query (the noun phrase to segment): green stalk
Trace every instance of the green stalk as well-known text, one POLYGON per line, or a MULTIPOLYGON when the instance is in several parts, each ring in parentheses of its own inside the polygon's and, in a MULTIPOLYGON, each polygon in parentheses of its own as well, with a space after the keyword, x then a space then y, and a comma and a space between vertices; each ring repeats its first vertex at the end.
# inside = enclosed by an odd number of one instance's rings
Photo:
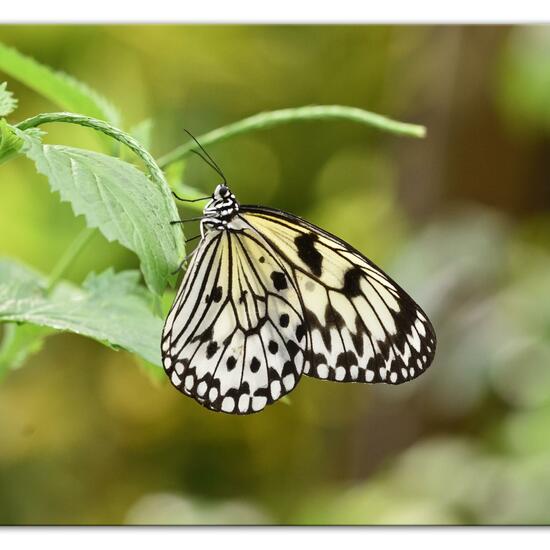
MULTIPOLYGON (((327 120, 331 119, 352 121, 370 126, 381 130, 400 135, 421 138, 425 137, 426 131, 424 126, 400 122, 362 109, 351 107, 334 105, 330 106, 310 106, 286 109, 262 113, 249 117, 235 123, 216 129, 197 138, 201 145, 206 146, 223 141, 237 135, 257 130, 270 128, 282 124, 293 122, 315 120, 327 120)), ((163 156, 157 162, 159 167, 164 168, 173 163, 188 156, 196 146, 195 142, 189 141, 163 156)))
POLYGON ((84 228, 77 236, 55 265, 52 270, 49 276, 47 286, 47 292, 50 292, 76 259, 95 234, 95 228, 84 228))

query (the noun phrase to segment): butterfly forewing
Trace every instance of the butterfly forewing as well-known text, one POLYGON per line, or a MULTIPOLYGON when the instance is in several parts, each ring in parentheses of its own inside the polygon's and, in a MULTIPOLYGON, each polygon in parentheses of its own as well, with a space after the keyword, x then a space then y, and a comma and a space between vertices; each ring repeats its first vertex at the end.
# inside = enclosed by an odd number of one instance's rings
POLYGON ((187 272, 165 324, 162 347, 164 366, 173 384, 180 390, 210 409, 231 413, 246 414, 259 411, 294 388, 303 372, 309 347, 309 336, 303 316, 303 308, 296 285, 290 276, 291 269, 262 236, 248 227, 238 231, 234 225, 232 231, 211 232, 202 240, 187 272))
POLYGON ((401 383, 419 376, 430 364, 435 352, 436 340, 432 326, 420 307, 390 278, 359 252, 338 238, 295 216, 262 207, 242 207, 241 216, 269 242, 276 252, 288 265, 304 305, 304 315, 311 339, 310 362, 306 365, 305 374, 319 378, 339 381, 401 383))

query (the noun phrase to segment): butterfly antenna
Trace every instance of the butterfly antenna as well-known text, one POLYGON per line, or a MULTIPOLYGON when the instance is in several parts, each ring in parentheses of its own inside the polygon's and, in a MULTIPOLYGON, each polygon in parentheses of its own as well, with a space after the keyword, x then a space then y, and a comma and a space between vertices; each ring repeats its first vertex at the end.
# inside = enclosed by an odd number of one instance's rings
POLYGON ((223 174, 219 168, 215 165, 205 156, 201 153, 195 149, 192 149, 191 152, 195 154, 201 158, 206 164, 214 170, 216 171, 216 173, 220 175, 224 181, 225 184, 225 178, 223 174))
POLYGON ((172 192, 173 196, 180 201, 192 203, 210 199, 213 197, 211 195, 209 196, 193 199, 185 199, 176 194, 173 190, 172 192))
POLYGON ((200 157, 219 174, 222 179, 224 184, 227 184, 227 181, 220 167, 195 137, 189 130, 185 129, 184 130, 192 139, 198 146, 205 156, 204 156, 195 150, 191 150, 200 157))

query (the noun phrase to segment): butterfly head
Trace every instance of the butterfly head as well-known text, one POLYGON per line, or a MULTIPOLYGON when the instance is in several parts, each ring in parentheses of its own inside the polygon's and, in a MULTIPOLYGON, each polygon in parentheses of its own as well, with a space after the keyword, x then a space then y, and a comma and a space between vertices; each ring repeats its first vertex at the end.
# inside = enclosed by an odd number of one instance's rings
POLYGON ((239 204, 231 190, 225 184, 221 184, 216 187, 211 199, 206 205, 203 212, 203 216, 201 224, 204 226, 211 227, 218 229, 223 229, 227 228, 230 222, 239 211, 239 204))
POLYGON ((233 194, 231 192, 228 186, 224 184, 219 184, 216 188, 212 196, 213 200, 226 200, 232 197, 233 199, 235 198, 233 194))

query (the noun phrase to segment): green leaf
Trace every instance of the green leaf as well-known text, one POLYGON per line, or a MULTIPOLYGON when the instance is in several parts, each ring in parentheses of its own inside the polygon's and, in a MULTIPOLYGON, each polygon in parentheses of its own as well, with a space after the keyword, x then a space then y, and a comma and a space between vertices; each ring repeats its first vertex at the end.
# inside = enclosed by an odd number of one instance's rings
POLYGON ((12 113, 17 107, 18 101, 13 95, 13 93, 7 90, 7 83, 5 82, 0 84, 0 117, 4 117, 12 113))
MULTIPOLYGON (((20 153, 24 142, 18 135, 18 129, 8 124, 5 119, 0 119, 0 165, 20 153)), ((30 128, 25 131, 28 136, 40 139, 44 132, 37 128, 30 128)))
POLYGON ((66 113, 43 113, 22 121, 16 125, 17 129, 28 132, 32 129, 36 129, 43 124, 56 122, 58 123, 62 122, 91 128, 108 136, 123 144, 136 154, 144 163, 152 179, 159 187, 161 191, 169 202, 172 208, 172 215, 177 216, 177 210, 172 198, 169 186, 162 171, 153 157, 134 137, 109 123, 95 118, 79 114, 66 113))
POLYGON ((13 323, 5 325, 4 332, 4 336, 0 345, 0 379, 8 370, 19 368, 29 356, 38 352, 42 347, 47 336, 55 331, 51 328, 27 324, 19 325, 13 323))
POLYGON ((103 154, 65 146, 43 144, 37 137, 16 131, 25 143, 23 150, 26 155, 35 162, 38 172, 47 176, 52 189, 60 193, 62 200, 70 202, 76 215, 84 214, 88 227, 97 227, 109 241, 115 240, 138 255, 147 286, 157 295, 161 295, 168 280, 172 279, 172 273, 178 268, 184 248, 181 228, 168 224, 174 217, 174 206, 172 198, 168 196, 142 172, 131 164, 103 154))
POLYGON ((139 355, 148 362, 160 365, 160 340, 162 328, 162 320, 152 314, 146 290, 138 285, 139 273, 135 271, 115 273, 110 269, 101 274, 88 277, 81 288, 62 282, 49 295, 46 291, 46 278, 29 268, 8 259, 0 259, 0 322, 23 322, 62 331, 67 331, 93 338, 116 349, 125 349, 139 355))
POLYGON ((104 98, 89 87, 70 76, 52 69, 17 51, 0 42, 0 70, 23 83, 41 95, 64 109, 81 113, 111 122, 116 125, 120 125, 120 117, 116 109, 104 98))
POLYGON ((20 151, 23 144, 23 140, 17 136, 16 132, 13 127, 8 124, 4 119, 0 119, 0 164, 17 155, 20 151))

